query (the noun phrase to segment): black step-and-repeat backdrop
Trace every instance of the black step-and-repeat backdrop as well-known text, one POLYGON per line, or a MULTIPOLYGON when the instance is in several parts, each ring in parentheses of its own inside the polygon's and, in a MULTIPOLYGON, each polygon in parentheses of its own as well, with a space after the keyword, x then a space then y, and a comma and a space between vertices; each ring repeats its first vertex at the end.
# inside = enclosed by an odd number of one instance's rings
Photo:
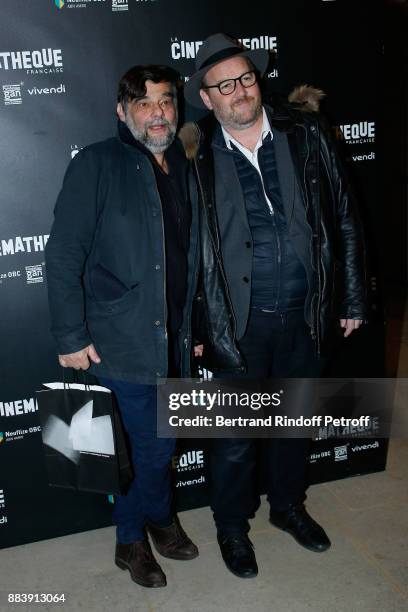
MULTIPOLYGON (((2 0, 0 27, 0 182, 1 186, 0 237, 0 548, 111 524, 111 501, 105 496, 54 489, 46 485, 35 392, 43 382, 61 379, 49 327, 44 249, 50 229, 53 207, 67 164, 81 147, 114 134, 116 127, 115 107, 117 79, 132 65, 139 63, 164 63, 175 67, 186 80, 194 68, 194 59, 203 38, 219 30, 239 38, 247 47, 268 49, 276 55, 267 77, 269 90, 288 94, 294 86, 305 82, 323 88, 328 95, 323 107, 330 119, 360 199, 371 246, 371 266, 372 320, 369 326, 338 348, 330 373, 339 376, 381 376, 383 363, 382 312, 378 270, 382 247, 377 183, 377 72, 381 66, 381 47, 375 2, 368 0, 359 2, 339 0, 250 0, 35 0, 2 0)), ((385 468, 386 441, 374 438, 364 441, 363 432, 350 431, 341 439, 335 437, 339 432, 325 431, 314 443, 310 461, 312 483, 385 468)), ((182 445, 173 465, 177 502, 180 510, 207 504, 206 442, 182 445)), ((186 119, 197 117, 193 110, 186 108, 186 119)))

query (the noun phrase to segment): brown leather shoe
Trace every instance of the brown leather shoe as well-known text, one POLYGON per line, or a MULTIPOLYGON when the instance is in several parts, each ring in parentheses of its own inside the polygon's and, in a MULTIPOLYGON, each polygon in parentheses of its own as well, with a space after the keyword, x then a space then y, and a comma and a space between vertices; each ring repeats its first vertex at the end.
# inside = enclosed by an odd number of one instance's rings
POLYGON ((147 539, 142 541, 137 541, 131 544, 116 544, 115 558, 115 562, 118 567, 123 570, 129 569, 132 580, 138 584, 145 587, 163 587, 167 584, 165 575, 154 557, 149 543, 147 539))
POLYGON ((196 558, 199 554, 198 548, 191 540, 183 530, 177 517, 175 517, 172 524, 168 527, 158 527, 150 522, 147 523, 146 528, 150 535, 157 551, 163 556, 167 558, 179 560, 188 560, 196 558))

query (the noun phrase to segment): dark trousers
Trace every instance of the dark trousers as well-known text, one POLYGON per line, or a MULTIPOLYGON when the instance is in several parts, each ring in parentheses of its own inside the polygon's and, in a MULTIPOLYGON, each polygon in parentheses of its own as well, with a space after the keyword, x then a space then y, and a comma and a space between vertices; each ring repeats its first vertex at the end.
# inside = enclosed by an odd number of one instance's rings
POLYGON ((156 386, 127 383, 128 382, 100 378, 100 383, 113 391, 117 401, 125 429, 128 434, 135 477, 126 495, 116 497, 113 514, 113 520, 117 527, 117 539, 119 543, 128 544, 144 538, 144 526, 147 519, 160 526, 168 526, 171 522, 171 483, 170 462, 175 449, 175 439, 157 439, 156 424, 156 386))
MULTIPOLYGON (((264 472, 268 499, 272 510, 279 511, 287 509, 290 504, 305 500, 307 459, 310 439, 213 439, 210 457, 211 479, 211 503, 218 532, 226 533, 247 533, 249 529, 248 519, 253 518, 260 503, 256 466, 259 457, 264 472)), ((303 311, 299 310, 282 313, 270 313, 252 309, 246 333, 240 341, 239 346, 247 364, 247 374, 238 376, 255 379, 266 378, 319 377, 321 365, 316 356, 309 328, 304 321, 303 311)))

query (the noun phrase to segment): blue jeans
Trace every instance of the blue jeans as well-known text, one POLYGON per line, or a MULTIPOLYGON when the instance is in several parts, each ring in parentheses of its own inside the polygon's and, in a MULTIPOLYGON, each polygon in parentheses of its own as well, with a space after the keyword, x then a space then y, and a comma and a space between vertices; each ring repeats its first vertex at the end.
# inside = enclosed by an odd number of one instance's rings
POLYGON ((116 398, 125 430, 128 434, 135 477, 126 495, 116 497, 112 519, 117 527, 117 541, 123 544, 128 544, 144 539, 144 527, 147 518, 159 526, 171 525, 171 472, 170 462, 175 449, 175 439, 158 439, 156 431, 156 386, 137 384, 103 378, 99 378, 100 384, 112 390, 116 398))

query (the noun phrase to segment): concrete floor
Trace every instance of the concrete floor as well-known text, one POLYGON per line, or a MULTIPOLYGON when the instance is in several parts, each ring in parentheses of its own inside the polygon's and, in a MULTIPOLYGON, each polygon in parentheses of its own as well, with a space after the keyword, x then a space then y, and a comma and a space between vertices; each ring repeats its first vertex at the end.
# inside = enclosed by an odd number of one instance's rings
MULTIPOLYGON (((279 612, 375 612, 408 612, 408 440, 391 440, 387 470, 381 473, 313 486, 308 491, 308 510, 326 528, 333 545, 328 552, 317 554, 303 549, 290 537, 269 525, 267 505, 264 501, 252 525, 251 537, 255 547, 260 572, 256 579, 244 580, 235 577, 227 571, 220 557, 211 515, 208 508, 181 513, 180 518, 186 530, 200 548, 200 558, 190 562, 179 562, 158 558, 167 576, 168 586, 163 589, 144 589, 130 581, 128 572, 122 572, 113 565, 114 528, 107 528, 12 548, 0 551, 0 610, 70 610, 133 612, 253 612, 275 610, 279 612), (7 605, 7 596, 9 592, 65 593, 66 604, 7 605)), ((408 377, 408 319, 407 315, 401 335, 398 377, 408 377)), ((402 404, 397 408, 406 410, 402 404)))

